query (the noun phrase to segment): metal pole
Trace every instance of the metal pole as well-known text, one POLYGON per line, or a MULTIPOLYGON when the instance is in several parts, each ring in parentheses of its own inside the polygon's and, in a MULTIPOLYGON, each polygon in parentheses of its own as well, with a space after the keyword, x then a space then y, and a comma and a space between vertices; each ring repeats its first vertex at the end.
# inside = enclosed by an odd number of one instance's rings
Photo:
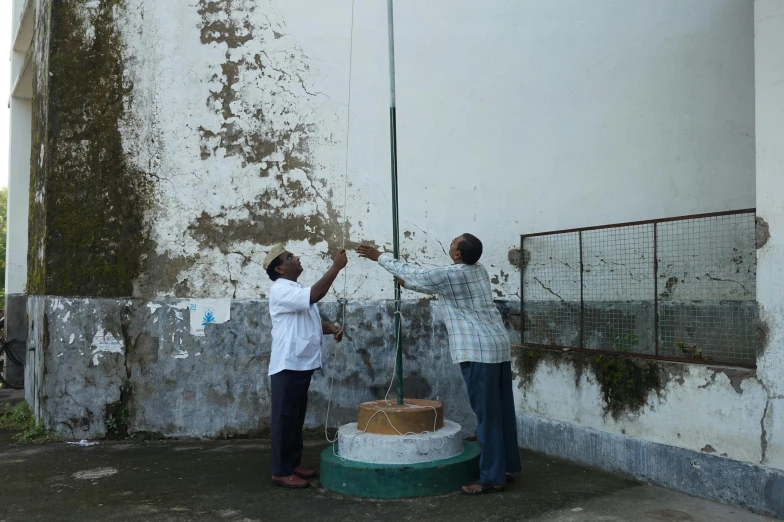
POLYGON ((582 230, 579 233, 579 244, 580 266, 580 321, 579 344, 580 349, 584 348, 585 313, 584 298, 584 272, 583 249, 583 241, 582 230))
POLYGON ((524 260, 524 243, 525 237, 521 235, 520 252, 520 270, 521 274, 520 285, 520 311, 521 325, 520 330, 521 340, 521 344, 525 344, 526 321, 525 310, 525 286, 524 271, 525 267, 524 260))
MULTIPOLYGON (((395 259, 399 259, 399 221, 398 198, 397 153, 396 128, 395 66, 394 39, 393 0, 387 0, 388 12, 389 62, 390 98, 390 124, 391 158, 392 200, 393 242, 393 251, 395 259)), ((400 309, 401 291, 399 283, 395 282, 395 310, 394 315, 396 351, 397 404, 403 404, 403 368, 400 309)))
POLYGON ((654 341, 655 355, 659 356, 659 321, 658 298, 658 238, 657 223, 653 223, 653 232, 654 282, 654 341))

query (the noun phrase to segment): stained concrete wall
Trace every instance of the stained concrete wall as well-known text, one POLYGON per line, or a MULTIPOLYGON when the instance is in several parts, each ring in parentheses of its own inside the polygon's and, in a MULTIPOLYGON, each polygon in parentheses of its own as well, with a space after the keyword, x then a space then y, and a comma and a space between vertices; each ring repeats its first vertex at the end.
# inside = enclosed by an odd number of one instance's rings
POLYGON ((759 375, 767 396, 762 423, 762 462, 784 470, 784 203, 780 196, 784 179, 784 152, 781 146, 784 135, 784 57, 780 51, 784 41, 784 0, 760 0, 755 3, 755 51, 756 96, 757 176, 756 183, 759 223, 758 277, 757 288, 761 312, 760 335, 763 351, 759 359, 759 375))
MULTIPOLYGON (((28 286, 37 295, 28 306, 34 350, 29 357, 30 397, 46 422, 73 437, 105 434, 107 417, 125 418, 129 431, 209 436, 225 433, 254 433, 264 429, 266 322, 263 301, 271 284, 259 265, 271 244, 283 240, 303 258, 305 284, 316 280, 337 248, 366 241, 391 246, 385 5, 380 2, 319 2, 308 0, 202 0, 190 6, 169 2, 124 3, 102 0, 80 6, 39 0, 37 52, 30 249, 28 286), (233 298, 232 320, 201 339, 182 333, 186 319, 177 317, 178 301, 204 297, 233 298), (100 116, 86 136, 72 133, 93 110, 100 116), (105 349, 96 363, 93 342, 100 326, 105 349), (91 87, 87 94, 69 89, 68 75, 91 87), (84 201, 96 209, 95 219, 81 222, 84 201), (56 295, 80 296, 67 303, 56 295)), ((487 244, 483 259, 512 330, 519 326, 520 233, 755 206, 754 24, 752 2, 627 1, 607 3, 568 0, 484 3, 399 0, 396 4, 401 227, 404 257, 422 264, 445 264, 447 242, 464 231, 475 231, 487 244)), ((563 361, 528 355, 516 352, 519 415, 551 417, 573 426, 696 452, 716 452, 729 460, 780 466, 767 449, 776 412, 769 392, 776 374, 732 373, 706 367, 563 361), (632 375, 646 385, 620 397, 607 390, 632 375)), ((345 279, 339 279, 324 309, 332 315, 337 297, 348 297, 349 359, 324 372, 345 386, 338 394, 336 416, 347 418, 356 401, 377 397, 391 376, 390 351, 371 349, 381 336, 389 344, 390 277, 352 255, 345 279)), ((420 353, 406 367, 412 393, 445 400, 449 417, 473 429, 458 372, 447 360, 441 324, 407 292, 407 349, 420 353)), ((316 382, 309 426, 319 426, 327 380, 316 382)))
MULTIPOLYGON (((270 356, 268 300, 231 300, 230 321, 206 326, 203 338, 191 334, 190 300, 167 299, 154 301, 31 297, 29 307, 31 349, 27 364, 30 401, 47 424, 65 436, 74 439, 133 434, 137 436, 204 437, 263 435, 269 432, 270 392, 267 373, 270 356)), ((393 303, 387 301, 347 304, 346 338, 340 345, 328 340, 323 350, 323 370, 316 373, 312 384, 306 426, 335 428, 356 419, 356 404, 386 397, 394 369, 393 303)), ((475 424, 458 366, 450 361, 445 329, 436 304, 426 300, 405 304, 404 364, 407 369, 404 383, 408 397, 433 398, 444 402, 446 417, 462 425, 465 434, 472 434, 475 424)), ((321 308, 322 316, 334 321, 343 313, 338 304, 330 302, 321 308)))

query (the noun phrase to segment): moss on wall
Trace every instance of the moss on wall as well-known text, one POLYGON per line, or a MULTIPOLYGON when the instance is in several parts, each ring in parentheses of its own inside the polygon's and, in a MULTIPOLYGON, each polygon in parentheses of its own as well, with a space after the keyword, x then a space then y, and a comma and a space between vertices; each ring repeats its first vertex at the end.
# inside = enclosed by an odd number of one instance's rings
POLYGON ((52 0, 46 95, 37 84, 36 132, 45 131, 45 159, 35 176, 35 192, 31 191, 31 198, 41 201, 31 213, 30 257, 40 258, 31 265, 27 292, 35 294, 113 297, 132 295, 132 280, 138 276, 146 243, 144 212, 150 201, 150 186, 144 173, 134 168, 127 159, 123 149, 121 130, 131 98, 132 86, 124 76, 123 42, 115 24, 115 17, 122 12, 123 0, 101 0, 89 10, 83 3, 64 0, 52 0))
POLYGON ((517 346, 513 348, 513 363, 519 379, 519 388, 529 389, 538 368, 544 360, 555 367, 570 366, 575 375, 575 387, 579 387, 586 370, 590 371, 599 386, 603 400, 604 414, 617 418, 626 413, 637 413, 646 405, 651 392, 660 394, 666 383, 659 363, 653 360, 619 355, 606 355, 572 351, 561 351, 523 346, 517 346))
POLYGON ((33 65, 35 72, 33 76, 33 92, 30 181, 29 194, 27 281, 26 290, 28 294, 45 294, 45 267, 43 260, 46 209, 43 203, 46 158, 45 147, 47 137, 48 81, 48 40, 51 4, 49 0, 39 0, 36 5, 36 14, 34 38, 33 44, 35 49, 33 65))
POLYGON ((543 350, 525 347, 520 347, 515 351, 513 351, 513 364, 520 380, 519 387, 524 388, 531 385, 535 374, 540 362, 546 354, 543 350))
POLYGON ((663 386, 658 365, 655 361, 608 355, 601 355, 593 359, 591 365, 602 392, 605 406, 605 413, 610 414, 616 419, 626 412, 635 413, 641 410, 647 403, 648 396, 652 392, 660 393, 663 386))

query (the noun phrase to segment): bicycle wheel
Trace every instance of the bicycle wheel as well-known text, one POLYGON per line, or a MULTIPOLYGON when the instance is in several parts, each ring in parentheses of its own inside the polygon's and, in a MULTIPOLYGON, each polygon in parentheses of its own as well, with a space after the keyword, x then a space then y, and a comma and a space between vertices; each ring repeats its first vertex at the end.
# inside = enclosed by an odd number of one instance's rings
MULTIPOLYGON (((24 367, 24 362, 19 360, 19 359, 11 348, 18 346, 26 346, 26 342, 15 340, 11 340, 5 342, 0 345, 0 357, 4 354, 6 355, 6 360, 18 365, 24 367)), ((23 389, 23 385, 15 385, 5 380, 4 376, 0 372, 0 381, 6 388, 15 389, 23 389)), ((4 370, 8 367, 5 364, 4 370)))

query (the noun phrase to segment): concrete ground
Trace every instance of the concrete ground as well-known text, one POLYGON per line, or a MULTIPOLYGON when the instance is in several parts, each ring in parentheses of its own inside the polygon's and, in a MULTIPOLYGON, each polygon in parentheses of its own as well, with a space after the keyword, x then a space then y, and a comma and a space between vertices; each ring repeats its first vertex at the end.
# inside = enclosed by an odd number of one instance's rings
MULTIPOLYGON (((269 443, 263 440, 237 440, 233 441, 138 441, 104 442, 88 447, 59 443, 23 446, 5 445, 0 448, 0 473, 3 479, 0 489, 0 521, 213 521, 319 520, 324 521, 371 520, 398 522, 407 520, 484 521, 532 520, 549 521, 720 521, 735 522, 773 520, 737 509, 644 484, 626 478, 570 464, 522 450, 524 471, 505 493, 470 498, 456 493, 437 497, 381 501, 346 497, 324 490, 316 480, 308 490, 289 490, 273 485, 269 479, 269 443)), ((307 462, 317 464, 323 442, 310 440, 306 449, 307 462)))
MULTIPOLYGON (((525 520, 574 522, 591 521, 683 521, 744 522, 773 520, 738 509, 645 484, 628 478, 587 468, 521 450, 524 471, 504 493, 469 498, 455 493, 436 497, 396 500, 374 500, 346 497, 323 489, 317 480, 307 490, 286 490, 269 481, 269 443, 265 440, 200 441, 102 441, 90 446, 62 443, 12 445, 12 433, 0 429, 0 522, 29 521, 219 521, 223 522, 312 520, 323 521, 372 520, 395 522, 417 520, 460 522, 525 520)), ((325 441, 313 440, 306 442, 305 463, 317 465, 325 441)), ((23 401, 22 391, 0 389, 0 404, 23 401)))

